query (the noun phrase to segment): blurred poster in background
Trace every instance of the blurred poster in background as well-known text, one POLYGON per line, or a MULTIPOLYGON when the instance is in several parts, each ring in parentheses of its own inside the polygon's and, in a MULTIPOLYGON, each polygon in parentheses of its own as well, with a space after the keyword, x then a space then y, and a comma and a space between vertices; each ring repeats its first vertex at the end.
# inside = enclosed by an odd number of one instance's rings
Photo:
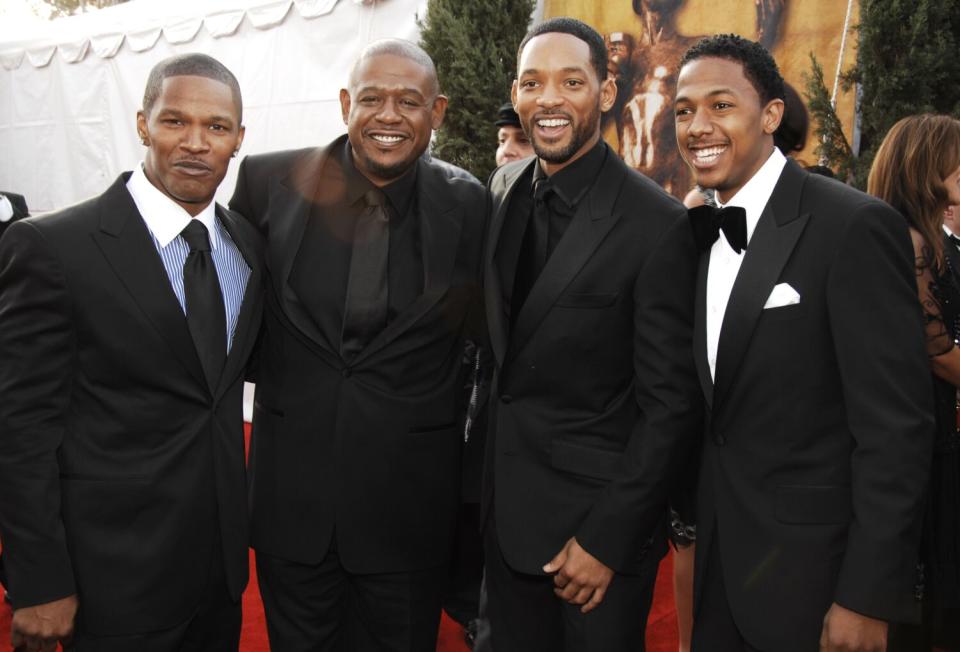
MULTIPOLYGON (((673 98, 679 61, 685 51, 704 36, 720 33, 734 33, 761 42, 774 56, 784 77, 805 99, 803 74, 811 71, 810 52, 814 54, 824 70, 825 85, 832 92, 839 59, 844 72, 854 65, 856 53, 856 25, 859 18, 859 2, 836 0, 603 0, 544 0, 544 17, 569 16, 585 21, 604 35, 610 57, 609 71, 617 80, 618 98, 614 108, 603 117, 603 136, 629 165, 650 177, 680 199, 693 186, 691 175, 678 154, 674 131, 673 98), (849 8, 849 31, 841 54, 841 45, 849 8)), ((855 90, 844 92, 841 86, 836 95, 837 111, 849 141, 854 128, 855 90)), ((812 118, 805 149, 795 157, 803 164, 816 164, 812 118)))

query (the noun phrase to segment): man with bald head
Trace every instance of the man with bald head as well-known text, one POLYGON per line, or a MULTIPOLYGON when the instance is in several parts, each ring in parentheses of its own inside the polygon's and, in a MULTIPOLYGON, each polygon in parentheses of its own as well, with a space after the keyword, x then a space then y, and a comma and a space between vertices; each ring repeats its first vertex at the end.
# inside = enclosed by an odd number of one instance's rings
POLYGON ((434 651, 443 590, 452 545, 460 488, 460 463, 464 434, 460 418, 464 382, 461 360, 468 328, 479 311, 479 270, 485 203, 484 189, 476 182, 458 177, 422 156, 447 107, 431 59, 420 48, 404 40, 375 41, 361 53, 339 98, 347 133, 325 146, 249 157, 242 162, 232 207, 250 219, 267 237, 268 298, 260 354, 250 462, 252 538, 272 649, 363 652, 367 650, 434 651))

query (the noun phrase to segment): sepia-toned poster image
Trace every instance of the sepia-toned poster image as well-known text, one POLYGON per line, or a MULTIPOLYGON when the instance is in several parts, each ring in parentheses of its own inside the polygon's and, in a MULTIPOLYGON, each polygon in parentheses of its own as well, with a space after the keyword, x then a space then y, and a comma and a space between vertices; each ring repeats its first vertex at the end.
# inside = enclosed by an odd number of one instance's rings
MULTIPOLYGON (((675 140, 673 103, 678 64, 684 52, 704 36, 719 33, 734 33, 760 42, 772 52, 786 81, 804 97, 804 74, 811 71, 810 55, 812 51, 822 67, 827 88, 832 91, 838 62, 842 59, 842 71, 854 65, 856 53, 855 33, 860 3, 837 0, 603 0, 544 0, 544 17, 569 16, 585 21, 603 34, 609 53, 608 72, 617 80, 618 96, 614 108, 603 117, 603 136, 629 165, 647 175, 677 197, 683 197, 693 184, 690 173, 680 157, 675 140), (843 42, 845 21, 848 26, 847 39, 843 42)), ((850 141, 854 118, 854 90, 845 93, 841 86, 837 91, 837 111, 850 141)), ((805 164, 815 164, 813 124, 804 149, 795 157, 805 164)))

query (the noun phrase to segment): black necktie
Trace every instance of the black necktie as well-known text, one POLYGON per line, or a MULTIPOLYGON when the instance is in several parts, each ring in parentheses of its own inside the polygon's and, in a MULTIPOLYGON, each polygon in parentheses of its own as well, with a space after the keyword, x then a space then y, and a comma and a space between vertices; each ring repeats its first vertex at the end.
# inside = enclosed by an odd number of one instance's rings
POLYGON ((367 192, 364 198, 366 207, 356 220, 347 288, 340 351, 344 360, 351 360, 385 327, 388 313, 388 288, 389 218, 384 204, 385 198, 381 191, 375 189, 367 192))
POLYGON ((185 261, 183 271, 187 323, 209 385, 215 387, 220 377, 226 358, 226 316, 221 289, 212 257, 207 228, 197 219, 192 219, 180 234, 191 248, 185 261))
POLYGON ((547 202, 549 195, 553 190, 548 178, 542 178, 535 181, 533 194, 534 204, 524 233, 511 303, 511 314, 514 322, 529 293, 546 263, 548 256, 550 214, 547 202))
POLYGON ((700 251, 707 251, 719 237, 720 230, 724 234, 731 247, 738 253, 747 248, 746 212, 742 207, 731 206, 720 208, 707 205, 703 205, 687 210, 696 243, 700 251))

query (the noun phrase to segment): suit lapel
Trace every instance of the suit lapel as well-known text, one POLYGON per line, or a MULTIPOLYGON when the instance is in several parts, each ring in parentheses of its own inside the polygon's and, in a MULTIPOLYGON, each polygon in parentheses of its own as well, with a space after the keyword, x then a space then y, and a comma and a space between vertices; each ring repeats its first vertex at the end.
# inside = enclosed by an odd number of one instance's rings
POLYGON ((714 385, 707 358, 706 339, 706 290, 710 256, 708 252, 700 256, 696 287, 696 314, 693 337, 694 347, 694 358, 703 393, 709 408, 712 408, 713 402, 714 385))
POLYGON ((508 321, 502 283, 502 266, 506 263, 499 254, 502 249, 500 241, 512 196, 520 180, 528 177, 526 172, 532 169, 536 159, 531 159, 524 165, 518 165, 505 170, 503 175, 499 177, 504 188, 491 223, 484 267, 485 302, 491 345, 499 365, 503 364, 507 348, 509 333, 507 325, 508 321))
POLYGON ((562 292, 573 279, 621 217, 614 209, 627 168, 613 152, 609 152, 593 188, 578 208, 566 231, 547 261, 516 318, 514 331, 510 337, 509 355, 520 351, 562 292))
POLYGON ((126 188, 129 173, 125 173, 111 186, 101 199, 101 218, 99 230, 93 232, 91 236, 116 274, 119 280, 183 365, 204 387, 208 386, 183 312, 146 226, 126 188))
POLYGON ((421 160, 418 163, 416 196, 424 274, 424 292, 407 307, 358 354, 354 364, 359 364, 381 349, 414 324, 443 297, 450 285, 459 244, 463 213, 444 187, 445 183, 443 176, 421 160))
POLYGON ((809 214, 799 215, 800 195, 807 174, 789 159, 763 212, 752 237, 732 289, 721 327, 715 373, 714 404, 721 401, 736 375, 764 306, 809 219, 809 214))
POLYGON ((261 289, 262 275, 261 254, 248 238, 244 236, 240 219, 236 214, 217 206, 217 214, 250 269, 250 274, 246 284, 234 334, 231 349, 218 385, 218 395, 224 391, 241 370, 246 361, 259 327, 259 321, 253 318, 261 312, 262 293, 261 289))

